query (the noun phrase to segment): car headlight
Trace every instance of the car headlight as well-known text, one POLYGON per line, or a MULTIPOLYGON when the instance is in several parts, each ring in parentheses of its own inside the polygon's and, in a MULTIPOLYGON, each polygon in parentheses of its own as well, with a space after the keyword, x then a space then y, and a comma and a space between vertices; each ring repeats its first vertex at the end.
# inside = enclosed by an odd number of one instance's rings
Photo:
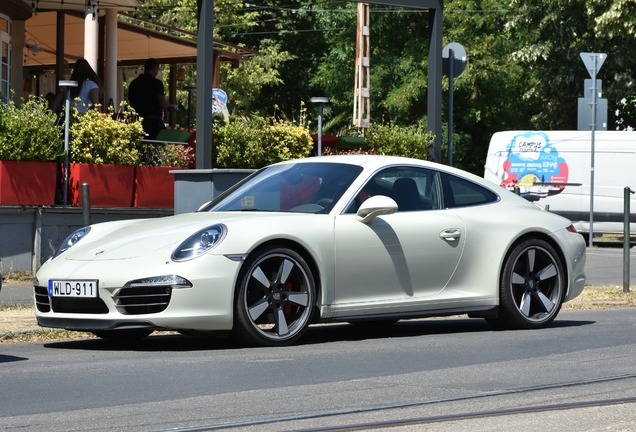
POLYGON ((75 231, 68 236, 59 247, 53 257, 54 258, 58 256, 73 246, 83 238, 90 231, 90 227, 84 227, 75 231))
POLYGON ((217 224, 201 230, 192 235, 182 243, 179 246, 172 254, 172 259, 175 261, 182 261, 191 259, 199 256, 205 253, 222 241, 225 236, 227 229, 223 224, 217 224))

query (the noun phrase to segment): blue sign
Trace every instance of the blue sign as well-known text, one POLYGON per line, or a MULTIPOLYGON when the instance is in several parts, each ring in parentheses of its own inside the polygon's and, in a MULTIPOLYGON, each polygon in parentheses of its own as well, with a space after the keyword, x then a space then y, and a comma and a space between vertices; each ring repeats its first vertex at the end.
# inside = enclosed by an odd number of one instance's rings
POLYGON ((212 97, 213 95, 213 103, 212 107, 213 111, 213 116, 220 114, 224 122, 229 122, 229 112, 227 108, 227 102, 228 98, 226 92, 221 89, 215 88, 214 87, 212 97))

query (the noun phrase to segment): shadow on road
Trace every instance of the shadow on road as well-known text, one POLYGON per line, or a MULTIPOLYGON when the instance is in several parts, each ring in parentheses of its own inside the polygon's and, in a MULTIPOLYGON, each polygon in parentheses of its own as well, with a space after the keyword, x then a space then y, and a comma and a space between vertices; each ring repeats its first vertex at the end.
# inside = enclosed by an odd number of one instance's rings
MULTIPOLYGON (((347 341, 357 341, 388 338, 403 338, 423 336, 483 332, 498 332, 503 331, 492 326, 483 320, 464 318, 449 318, 447 319, 430 319, 408 320, 401 321, 393 325, 375 326, 354 325, 349 323, 316 325, 311 326, 304 335, 295 345, 306 345, 332 343, 347 341)), ((127 342, 118 342, 99 339, 89 339, 47 343, 44 347, 57 349, 107 351, 178 352, 213 350, 243 349, 247 347, 229 338, 215 338, 195 337, 178 334, 156 333, 148 337, 140 340, 127 342)), ((594 321, 556 320, 547 328, 579 327, 594 324, 594 321)))
POLYGON ((29 360, 28 359, 28 358, 0 354, 0 363, 6 363, 29 360))

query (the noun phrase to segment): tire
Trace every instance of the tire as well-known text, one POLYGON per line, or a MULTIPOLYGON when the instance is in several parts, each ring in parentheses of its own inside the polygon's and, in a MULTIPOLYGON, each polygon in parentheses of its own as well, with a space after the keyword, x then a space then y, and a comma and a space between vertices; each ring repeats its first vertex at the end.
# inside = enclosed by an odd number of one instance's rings
POLYGON ((560 310, 565 290, 564 271, 560 258, 554 250, 547 242, 537 239, 530 239, 519 243, 508 255, 502 272, 500 287, 500 299, 499 318, 488 320, 490 324, 515 329, 533 329, 545 327, 553 321, 560 310))
POLYGON ((241 271, 236 289, 233 336, 250 345, 263 346, 282 346, 291 344, 299 339, 306 330, 312 319, 316 295, 313 276, 307 264, 299 254, 287 248, 273 246, 257 251, 248 257, 241 271))
POLYGON ((122 342, 127 341, 133 341, 145 338, 151 334, 154 331, 150 329, 145 329, 135 329, 113 330, 96 330, 91 332, 95 335, 100 338, 112 341, 122 342))

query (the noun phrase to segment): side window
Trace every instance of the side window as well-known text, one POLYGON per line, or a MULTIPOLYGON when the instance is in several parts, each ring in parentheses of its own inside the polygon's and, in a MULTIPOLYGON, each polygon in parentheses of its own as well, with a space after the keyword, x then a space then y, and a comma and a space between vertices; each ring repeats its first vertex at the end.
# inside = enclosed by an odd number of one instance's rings
POLYGON ((497 201, 498 197, 495 193, 475 183, 469 181, 465 179, 444 173, 443 172, 442 177, 444 204, 445 208, 451 208, 481 205, 497 201))
POLYGON ((439 174, 435 171, 416 167, 391 167, 383 170, 375 174, 363 187, 355 197, 353 201, 347 209, 346 213, 356 213, 362 202, 375 195, 383 195, 392 198, 398 205, 398 212, 430 210, 442 208, 441 199, 439 174))

